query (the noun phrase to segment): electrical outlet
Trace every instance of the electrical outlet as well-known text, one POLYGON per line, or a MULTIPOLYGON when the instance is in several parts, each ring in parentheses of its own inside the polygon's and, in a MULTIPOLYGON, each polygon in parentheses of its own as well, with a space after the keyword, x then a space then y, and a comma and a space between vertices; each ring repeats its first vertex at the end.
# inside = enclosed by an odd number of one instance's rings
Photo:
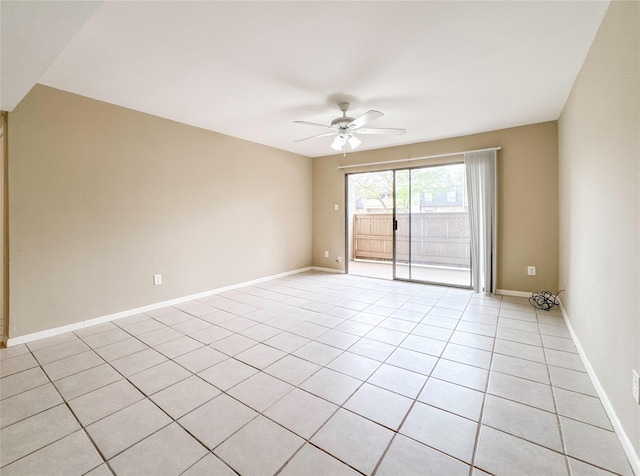
POLYGON ((339 211, 339 204, 334 204, 334 209, 335 211, 339 211))
POLYGON ((636 403, 640 405, 640 378, 638 374, 635 370, 632 370, 632 374, 633 382, 632 387, 633 397, 636 403))
POLYGON ((329 251, 325 251, 324 253, 324 257, 327 258, 329 258, 329 251))
POLYGON ((162 278, 161 274, 157 274, 153 276, 153 282, 154 286, 161 285, 162 283, 162 278))
POLYGON ((341 263, 342 261, 342 259, 339 255, 336 259, 337 264, 338 263, 341 263))
POLYGON ((530 276, 535 276, 536 274, 536 267, 534 266, 528 266, 527 269, 527 274, 530 276))

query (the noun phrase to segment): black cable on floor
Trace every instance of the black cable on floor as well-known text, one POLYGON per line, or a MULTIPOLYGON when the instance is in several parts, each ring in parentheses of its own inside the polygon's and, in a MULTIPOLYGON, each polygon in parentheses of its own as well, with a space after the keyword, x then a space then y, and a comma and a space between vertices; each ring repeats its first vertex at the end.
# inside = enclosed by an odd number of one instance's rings
POLYGON ((540 293, 533 293, 531 297, 529 298, 529 302, 534 308, 543 310, 548 311, 554 307, 560 305, 560 301, 558 299, 559 294, 565 290, 560 290, 554 295, 548 291, 544 291, 540 293))

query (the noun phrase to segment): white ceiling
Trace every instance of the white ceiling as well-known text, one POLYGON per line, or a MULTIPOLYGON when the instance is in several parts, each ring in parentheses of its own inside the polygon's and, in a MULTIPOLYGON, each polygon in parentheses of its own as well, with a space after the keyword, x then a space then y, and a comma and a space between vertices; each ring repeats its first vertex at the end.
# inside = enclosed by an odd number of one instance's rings
POLYGON ((102 2, 38 1, 2 1, 0 3, 0 70, 1 74, 0 87, 0 109, 4 111, 12 111, 34 85, 86 22, 97 10, 102 2))
POLYGON ((450 137, 557 119, 608 6, 608 1, 501 1, 497 2, 307 1, 203 1, 14 2, 2 0, 2 109, 11 110, 34 82, 308 156, 329 155, 332 137, 294 143, 295 139, 322 133, 323 129, 293 124, 294 119, 328 124, 339 113, 336 104, 345 99, 353 103, 349 115, 355 117, 373 108, 386 114, 370 126, 407 128, 405 136, 364 136, 362 150, 450 137), (43 11, 30 4, 58 4, 55 23, 43 24, 43 11))

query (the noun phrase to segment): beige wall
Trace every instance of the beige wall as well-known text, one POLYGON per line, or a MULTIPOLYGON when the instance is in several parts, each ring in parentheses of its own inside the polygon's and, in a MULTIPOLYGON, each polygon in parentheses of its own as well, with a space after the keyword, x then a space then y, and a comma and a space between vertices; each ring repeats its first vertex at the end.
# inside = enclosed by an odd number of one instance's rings
POLYGON ((631 384, 632 367, 640 372, 640 249, 640 102, 639 2, 612 2, 577 79, 559 121, 560 229, 560 256, 559 283, 567 290, 562 302, 590 362, 636 450, 640 453, 640 407, 633 402, 631 384))
POLYGON ((312 159, 37 85, 9 116, 10 130, 9 153, 10 315, 10 338, 299 268, 311 265, 311 210, 312 159), (152 275, 162 273, 163 285, 154 287, 152 275))
POLYGON ((313 235, 313 265, 344 270, 344 264, 335 263, 336 256, 345 257, 345 173, 408 167, 462 160, 462 156, 451 158, 337 170, 338 166, 418 157, 498 146, 502 148, 498 156, 499 180, 499 213, 498 288, 516 291, 557 290, 558 247, 557 124, 556 121, 455 138, 356 153, 315 158, 313 162, 313 206, 314 210, 313 235), (527 275, 527 265, 537 266, 537 275, 533 277, 527 275), (331 258, 324 258, 324 250, 330 250, 331 258), (334 211, 334 204, 339 204, 339 211, 334 211))

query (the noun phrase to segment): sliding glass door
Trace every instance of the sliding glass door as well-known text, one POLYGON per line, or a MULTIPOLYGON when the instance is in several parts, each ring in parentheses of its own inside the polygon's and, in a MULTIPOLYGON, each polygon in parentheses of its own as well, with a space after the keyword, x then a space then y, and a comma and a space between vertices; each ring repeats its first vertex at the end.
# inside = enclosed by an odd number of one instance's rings
POLYGON ((348 235, 346 244, 347 254, 346 266, 348 273, 363 276, 387 279, 393 279, 393 270, 392 266, 393 254, 393 171, 370 172, 347 175, 347 216, 346 227, 348 235))
POLYGON ((394 279, 411 280, 411 231, 410 208, 411 186, 411 171, 407 169, 403 170, 396 170, 394 173, 394 220, 393 224, 394 234, 394 249, 393 272, 394 279))
POLYGON ((468 205, 465 180, 465 164, 444 165, 394 171, 394 249, 393 272, 394 279, 467 287, 471 287, 470 239, 468 205))

